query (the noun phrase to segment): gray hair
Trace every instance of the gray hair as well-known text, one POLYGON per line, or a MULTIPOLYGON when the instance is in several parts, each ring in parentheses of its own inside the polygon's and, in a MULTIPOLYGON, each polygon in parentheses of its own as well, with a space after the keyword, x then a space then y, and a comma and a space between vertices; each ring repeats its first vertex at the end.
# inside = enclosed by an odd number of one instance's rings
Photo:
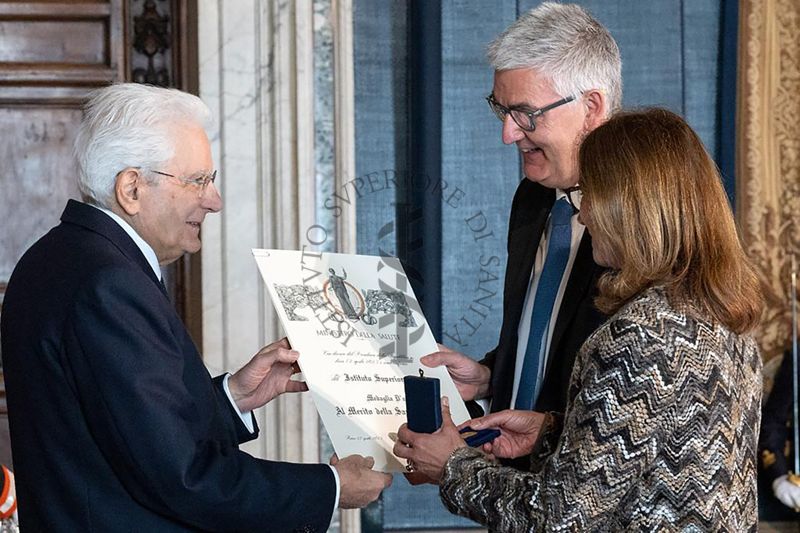
POLYGON ((609 114, 621 108, 622 90, 621 57, 617 44, 606 28, 579 5, 545 2, 524 14, 489 44, 487 53, 490 63, 496 71, 524 68, 534 69, 551 80, 554 90, 563 96, 577 95, 586 90, 599 89, 605 93, 610 103, 609 114))
POLYGON ((84 201, 109 209, 113 203, 115 182, 118 173, 128 167, 155 169, 169 162, 174 155, 176 139, 170 127, 177 122, 190 123, 206 128, 211 122, 211 113, 207 106, 196 96, 174 89, 168 89, 133 83, 120 83, 94 91, 85 106, 83 118, 78 130, 74 145, 74 153, 78 163, 78 184, 84 201))

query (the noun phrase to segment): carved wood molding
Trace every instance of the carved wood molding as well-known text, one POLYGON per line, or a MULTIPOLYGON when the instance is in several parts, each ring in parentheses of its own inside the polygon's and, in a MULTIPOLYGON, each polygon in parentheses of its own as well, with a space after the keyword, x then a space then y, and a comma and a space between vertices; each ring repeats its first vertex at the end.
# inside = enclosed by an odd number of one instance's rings
POLYGON ((172 64, 170 52, 176 48, 173 44, 171 26, 171 18, 172 7, 169 2, 162 0, 159 5, 153 0, 138 1, 134 0, 132 8, 132 64, 131 81, 172 88, 175 77, 172 72, 172 64))
POLYGON ((198 94, 197 70, 197 0, 126 0, 129 4, 130 52, 127 72, 131 81, 169 87, 174 87, 194 94, 198 94))
POLYGON ((791 326, 789 302, 790 255, 800 253, 800 7, 795 0, 741 0, 740 7, 739 79, 738 95, 737 215, 747 253, 755 263, 761 279, 767 305, 758 335, 763 357, 767 360, 781 353, 787 346, 791 326))
POLYGON ((124 0, 109 0, 104 2, 75 1, 71 2, 22 2, 0 1, 0 76, 0 105, 40 105, 79 106, 90 89, 125 79, 124 42, 124 0))

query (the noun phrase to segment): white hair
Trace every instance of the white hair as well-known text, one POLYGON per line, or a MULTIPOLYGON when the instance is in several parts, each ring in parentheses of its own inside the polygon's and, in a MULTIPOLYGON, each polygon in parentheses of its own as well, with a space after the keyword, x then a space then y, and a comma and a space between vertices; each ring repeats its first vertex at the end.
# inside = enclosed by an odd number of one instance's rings
POLYGON ((577 95, 586 90, 598 89, 604 92, 609 101, 609 115, 621 107, 622 91, 621 58, 617 44, 606 28, 579 5, 545 2, 524 14, 489 44, 487 54, 491 65, 498 71, 524 68, 533 69, 551 80, 554 90, 563 96, 577 95))
POLYGON ((126 168, 133 167, 148 169, 155 169, 169 162, 174 155, 176 139, 170 128, 176 123, 190 123, 205 128, 211 123, 211 113, 207 106, 196 96, 174 89, 169 89, 134 83, 119 83, 92 92, 84 108, 84 113, 74 144, 74 153, 78 163, 78 184, 84 201, 109 209, 113 203, 116 175, 126 168))

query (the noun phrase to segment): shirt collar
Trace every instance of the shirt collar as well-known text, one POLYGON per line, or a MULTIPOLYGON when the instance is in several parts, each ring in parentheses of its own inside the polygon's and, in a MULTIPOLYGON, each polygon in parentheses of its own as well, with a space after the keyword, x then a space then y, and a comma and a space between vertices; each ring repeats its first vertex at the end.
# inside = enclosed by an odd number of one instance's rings
POLYGON ((156 254, 150 245, 140 237, 133 227, 111 210, 90 204, 88 204, 106 214, 120 226, 131 238, 143 254, 159 280, 159 282, 162 278, 161 271, 156 254))
MULTIPOLYGON (((580 190, 571 194, 571 198, 575 200, 573 207, 578 210, 580 210, 582 196, 582 192, 580 190)), ((567 197, 566 193, 564 190, 557 188, 556 191, 556 201, 561 199, 567 197)), ((569 202, 569 198, 567 201, 569 202)))

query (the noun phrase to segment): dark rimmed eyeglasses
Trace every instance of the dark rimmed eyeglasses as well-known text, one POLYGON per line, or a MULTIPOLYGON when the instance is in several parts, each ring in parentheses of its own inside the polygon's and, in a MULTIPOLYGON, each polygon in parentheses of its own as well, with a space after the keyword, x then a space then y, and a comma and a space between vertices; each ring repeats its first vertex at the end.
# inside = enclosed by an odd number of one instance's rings
POLYGON ((513 121, 524 131, 533 132, 536 128, 536 124, 535 119, 548 111, 568 103, 574 100, 576 96, 568 96, 541 108, 535 109, 527 107, 514 107, 508 108, 498 103, 495 99, 493 93, 485 97, 490 108, 495 115, 501 122, 505 122, 506 116, 511 115, 513 121))
POLYGON ((217 174, 216 170, 210 173, 199 173, 186 177, 182 177, 167 173, 155 170, 151 170, 151 172, 160 175, 173 178, 178 180, 185 184, 195 186, 199 188, 201 194, 205 191, 209 184, 213 184, 216 180, 217 174))
POLYGON ((580 207, 579 209, 577 202, 581 199, 580 185, 575 185, 577 186, 570 187, 564 190, 568 201, 573 208, 576 213, 580 212, 580 207))

